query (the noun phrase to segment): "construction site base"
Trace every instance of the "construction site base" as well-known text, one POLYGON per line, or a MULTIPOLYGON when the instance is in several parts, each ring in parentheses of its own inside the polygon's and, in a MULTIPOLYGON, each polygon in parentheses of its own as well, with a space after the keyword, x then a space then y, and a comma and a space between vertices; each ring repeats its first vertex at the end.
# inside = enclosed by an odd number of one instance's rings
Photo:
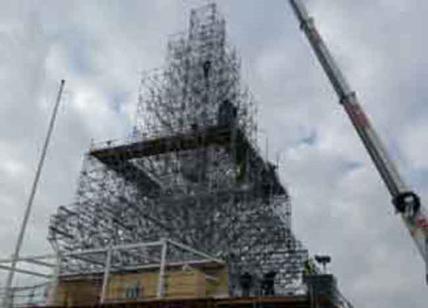
MULTIPOLYGON (((340 306, 335 305, 326 299, 320 298, 315 301, 315 300, 307 296, 273 296, 269 297, 234 298, 218 299, 211 298, 191 299, 176 299, 154 300, 147 301, 111 303, 95 306, 98 307, 131 307, 154 308, 197 308, 201 307, 208 308, 244 307, 253 308, 272 308, 276 307, 289 308, 310 308, 314 307, 325 308, 335 308, 340 306)), ((59 306, 48 306, 51 307, 61 307, 59 306)), ((80 306, 72 306, 76 308, 80 306)))

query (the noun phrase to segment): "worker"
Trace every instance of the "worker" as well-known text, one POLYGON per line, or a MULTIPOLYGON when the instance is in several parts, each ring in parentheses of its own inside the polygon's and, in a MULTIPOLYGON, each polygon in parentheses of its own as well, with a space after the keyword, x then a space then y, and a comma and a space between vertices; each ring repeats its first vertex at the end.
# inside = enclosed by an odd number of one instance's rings
POLYGON ((261 284, 261 288, 264 296, 271 296, 275 295, 274 285, 276 273, 275 271, 271 271, 269 272, 264 274, 263 279, 261 284))
POLYGON ((252 286, 252 276, 250 273, 246 272, 240 276, 240 283, 242 291, 242 296, 245 297, 249 297, 252 286))
POLYGON ((235 125, 237 120, 237 109, 230 101, 226 99, 220 105, 218 111, 218 117, 217 121, 219 126, 226 126, 230 127, 235 125))
POLYGON ((304 263, 304 269, 303 273, 306 277, 307 276, 313 275, 317 273, 316 267, 312 259, 307 259, 304 263))
POLYGON ((206 79, 208 79, 210 70, 211 68, 211 61, 207 60, 203 63, 203 67, 204 77, 206 79))

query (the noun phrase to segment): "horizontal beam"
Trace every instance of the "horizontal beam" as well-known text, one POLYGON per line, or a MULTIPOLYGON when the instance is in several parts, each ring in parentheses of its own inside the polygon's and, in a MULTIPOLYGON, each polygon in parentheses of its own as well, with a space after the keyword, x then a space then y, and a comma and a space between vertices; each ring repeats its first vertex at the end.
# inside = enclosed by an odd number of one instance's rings
MULTIPOLYGON (((159 241, 155 241, 157 242, 138 243, 134 244, 128 244, 118 245, 111 247, 112 250, 118 250, 133 249, 140 248, 157 246, 161 246, 163 244, 159 241)), ((101 253, 106 253, 110 248, 108 247, 104 247, 106 248, 98 248, 85 250, 74 252, 63 254, 61 254, 61 257, 70 257, 82 255, 101 253)))
MULTIPOLYGON (((22 269, 16 268, 16 266, 13 270, 16 272, 26 274, 28 275, 40 277, 49 279, 52 278, 52 275, 49 275, 33 271, 22 269)), ((9 271, 12 270, 12 268, 13 267, 9 266, 0 265, 0 269, 9 271)))
POLYGON ((117 159, 126 160, 151 156, 177 151, 191 150, 194 149, 215 144, 224 146, 231 142, 232 130, 229 126, 222 127, 216 126, 201 130, 196 130, 187 134, 180 134, 157 138, 114 147, 108 147, 100 149, 95 149, 90 152, 90 155, 95 157, 104 162, 112 161, 117 159))
POLYGON ((22 260, 22 262, 30 263, 46 267, 53 268, 57 265, 53 263, 50 263, 38 260, 30 259, 25 259, 27 260, 22 260))
MULTIPOLYGON (((154 242, 140 243, 133 244, 129 244, 117 245, 112 247, 113 250, 121 250, 141 248, 148 247, 161 246, 162 244, 159 240, 154 242)), ((34 263, 41 265, 54 266, 54 264, 46 263, 38 260, 48 259, 52 259, 56 258, 56 254, 46 254, 48 255, 32 256, 19 258, 18 261, 34 263)), ((88 254, 105 253, 109 248, 107 247, 105 248, 100 248, 90 249, 79 251, 62 254, 61 253, 61 257, 70 257, 88 254)), ((0 264, 5 263, 10 263, 13 261, 10 259, 0 259, 0 264)))
MULTIPOLYGON (((174 262, 168 262, 165 264, 167 268, 176 267, 181 267, 187 265, 191 267, 205 266, 209 266, 215 264, 216 266, 223 265, 216 262, 211 259, 204 259, 202 260, 193 260, 174 262)), ((112 268, 111 273, 127 271, 147 270, 151 270, 155 269, 160 268, 160 263, 158 264, 137 265, 133 266, 120 266, 116 265, 112 268)), ((61 277, 70 278, 75 277, 81 275, 74 273, 66 273, 61 275, 61 277)), ((91 271, 83 273, 85 275, 102 275, 103 271, 91 271)))
MULTIPOLYGON (((41 265, 47 264, 45 265, 47 266, 54 266, 53 264, 47 263, 38 260, 54 259, 57 256, 53 254, 46 254, 48 255, 29 256, 25 257, 21 257, 16 260, 19 262, 24 262, 35 263, 41 265)), ((7 263, 11 263, 12 261, 12 259, 0 259, 0 264, 7 263)))
MULTIPOLYGON (((200 256, 206 259, 198 261, 196 260, 190 262, 194 264, 207 262, 207 260, 220 264, 224 264, 224 261, 213 257, 205 253, 201 252, 186 245, 167 239, 166 241, 171 245, 192 253, 196 256, 200 256)), ((155 241, 153 242, 117 245, 110 248, 114 251, 118 251, 150 247, 162 247, 162 241, 155 241)), ((31 263, 49 267, 54 267, 54 264, 41 261, 39 260, 50 259, 56 259, 56 254, 49 254, 47 255, 24 257, 18 259, 18 261, 31 263)), ((91 254, 106 253, 109 249, 109 247, 102 248, 90 249, 62 254, 61 253, 61 258, 83 258, 82 256, 91 254)), ((52 276, 26 270, 18 269, 15 271, 47 278, 52 276)), ((11 263, 11 259, 2 259, 0 263, 6 264, 11 263)), ((8 270, 10 267, 6 265, 0 265, 0 269, 8 270)), ((98 261, 87 260, 85 259, 86 262, 92 263, 98 261)), ((167 265, 173 265, 173 263, 167 265)))
POLYGON ((220 264, 224 264, 224 261, 213 257, 207 254, 194 249, 189 246, 179 243, 169 239, 166 239, 167 243, 182 249, 182 250, 190 252, 194 254, 195 255, 203 257, 218 263, 220 264))

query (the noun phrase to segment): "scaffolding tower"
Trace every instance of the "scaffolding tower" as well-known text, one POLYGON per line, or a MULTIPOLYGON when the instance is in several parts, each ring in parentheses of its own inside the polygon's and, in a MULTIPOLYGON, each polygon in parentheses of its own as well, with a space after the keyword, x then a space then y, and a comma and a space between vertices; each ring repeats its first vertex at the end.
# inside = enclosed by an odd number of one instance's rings
MULTIPOLYGON (((304 264, 308 259, 308 252, 296 238, 291 229, 291 205, 287 189, 281 184, 275 165, 263 158, 257 144, 256 105, 250 93, 240 80, 240 61, 235 51, 226 41, 226 24, 214 3, 191 11, 189 30, 170 39, 167 50, 166 66, 142 78, 135 124, 131 136, 126 140, 93 144, 85 156, 74 204, 59 207, 49 225, 49 239, 59 252, 64 254, 115 245, 152 241, 169 238, 226 261, 229 268, 229 287, 231 295, 240 295, 242 291, 240 279, 248 272, 255 280, 264 278, 269 273, 274 273, 275 293, 286 294, 291 287, 301 286, 304 264)), ((93 254, 84 258, 69 258, 61 261, 60 273, 77 274, 93 270, 105 261, 93 254)), ((151 251, 147 250, 144 254, 121 251, 112 256, 116 265, 127 267, 150 260, 151 251)))

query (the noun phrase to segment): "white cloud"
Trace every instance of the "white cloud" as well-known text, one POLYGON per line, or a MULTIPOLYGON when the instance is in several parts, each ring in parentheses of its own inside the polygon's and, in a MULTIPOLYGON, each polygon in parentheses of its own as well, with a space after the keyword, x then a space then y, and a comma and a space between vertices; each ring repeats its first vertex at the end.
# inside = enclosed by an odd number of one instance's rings
POLYGON ((408 126, 403 133, 403 137, 400 141, 400 147, 406 150, 404 151, 406 158, 410 165, 415 169, 428 169, 428 161, 427 157, 428 145, 428 140, 427 136, 428 130, 428 123, 422 119, 420 119, 406 126, 408 126))
MULTIPOLYGON (((24 251, 35 253, 43 252, 48 246, 45 240, 48 220, 58 205, 69 203, 72 199, 82 156, 92 138, 99 140, 123 137, 128 131, 137 94, 139 74, 162 64, 168 34, 187 27, 188 7, 200 1, 118 1, 114 2, 86 1, 5 1, 0 3, 0 202, 4 215, 0 216, 0 255, 9 255, 31 182, 59 79, 67 79, 67 88, 39 191, 24 251)), ((271 158, 282 152, 282 178, 289 185, 293 200, 296 233, 313 253, 324 252, 333 255, 332 268, 345 292, 358 307, 425 307, 428 300, 424 284, 423 265, 401 223, 394 213, 385 189, 340 106, 285 1, 219 0, 221 9, 228 18, 230 36, 242 55, 244 76, 260 103, 260 125, 269 137, 271 158)), ((345 0, 341 1, 307 1, 338 61, 359 93, 363 104, 403 170, 422 191, 423 196, 428 195, 425 153, 428 149, 426 120, 428 115, 425 99, 428 95, 426 72, 428 68, 424 13, 428 8, 424 2, 396 0, 362 1, 345 0)))

